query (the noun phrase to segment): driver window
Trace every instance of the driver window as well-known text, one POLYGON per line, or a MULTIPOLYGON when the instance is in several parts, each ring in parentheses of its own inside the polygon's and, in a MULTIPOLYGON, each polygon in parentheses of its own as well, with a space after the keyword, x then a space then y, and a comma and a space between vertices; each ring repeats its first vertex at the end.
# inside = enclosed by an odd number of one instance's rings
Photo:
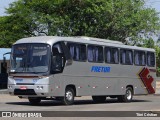
POLYGON ((53 55, 52 58, 52 71, 55 72, 62 72, 64 64, 64 57, 62 47, 60 43, 55 43, 57 44, 53 45, 52 50, 53 55))
POLYGON ((63 53, 62 48, 60 43, 56 43, 58 44, 53 45, 52 52, 53 52, 53 56, 58 54, 62 54, 63 53))

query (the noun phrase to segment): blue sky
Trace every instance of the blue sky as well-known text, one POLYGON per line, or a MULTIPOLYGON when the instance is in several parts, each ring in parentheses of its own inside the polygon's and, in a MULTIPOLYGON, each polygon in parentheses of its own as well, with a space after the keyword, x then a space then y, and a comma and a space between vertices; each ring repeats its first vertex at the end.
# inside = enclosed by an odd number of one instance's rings
MULTIPOLYGON (((9 4, 17 0, 0 0, 0 16, 2 16, 6 15, 5 12, 5 8, 9 6, 9 4)), ((146 6, 149 7, 155 8, 157 12, 160 12, 160 0, 146 0, 146 6)))
POLYGON ((146 2, 146 6, 148 7, 155 8, 157 12, 160 12, 160 0, 145 0, 146 2))
POLYGON ((9 4, 17 0, 0 0, 0 16, 2 16, 6 15, 5 12, 5 8, 9 6, 9 4))

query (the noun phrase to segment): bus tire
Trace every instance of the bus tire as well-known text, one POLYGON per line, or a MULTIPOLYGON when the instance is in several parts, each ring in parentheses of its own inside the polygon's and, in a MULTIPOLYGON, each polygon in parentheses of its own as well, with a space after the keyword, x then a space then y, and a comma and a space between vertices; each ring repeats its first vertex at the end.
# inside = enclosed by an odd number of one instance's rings
POLYGON ((118 96, 118 101, 121 102, 131 102, 133 97, 133 89, 131 87, 127 87, 126 90, 126 91, 125 95, 118 96))
POLYGON ((106 96, 92 96, 93 101, 96 103, 102 103, 106 101, 106 96))
POLYGON ((72 105, 74 102, 75 92, 71 87, 67 87, 65 91, 65 94, 63 98, 62 99, 63 104, 68 105, 72 105))
POLYGON ((41 99, 39 98, 28 98, 29 101, 31 105, 38 105, 41 101, 41 99))

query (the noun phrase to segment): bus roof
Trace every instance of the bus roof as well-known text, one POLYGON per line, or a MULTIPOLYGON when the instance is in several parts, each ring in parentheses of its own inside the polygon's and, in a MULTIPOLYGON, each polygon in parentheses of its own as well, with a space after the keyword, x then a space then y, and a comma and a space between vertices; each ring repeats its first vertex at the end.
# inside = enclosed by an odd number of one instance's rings
POLYGON ((43 43, 50 44, 51 46, 55 43, 59 41, 75 42, 80 43, 90 44, 99 45, 103 45, 107 46, 116 47, 130 49, 143 50, 155 52, 155 50, 150 48, 146 48, 134 46, 125 45, 121 42, 111 40, 96 38, 90 37, 80 36, 72 37, 68 37, 52 36, 36 36, 38 37, 33 37, 23 38, 15 42, 17 43, 14 44, 30 43, 43 43))

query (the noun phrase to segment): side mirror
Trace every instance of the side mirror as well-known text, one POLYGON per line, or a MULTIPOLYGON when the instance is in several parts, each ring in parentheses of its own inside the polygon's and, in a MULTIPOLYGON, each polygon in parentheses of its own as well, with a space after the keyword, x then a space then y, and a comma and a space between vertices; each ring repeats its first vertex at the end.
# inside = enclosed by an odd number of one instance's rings
POLYGON ((3 56, 3 62, 6 62, 6 58, 5 55, 10 54, 12 53, 10 52, 6 52, 8 53, 4 53, 3 56))
POLYGON ((10 52, 6 52, 8 53, 4 53, 3 56, 3 62, 2 66, 3 64, 4 73, 8 73, 9 71, 8 67, 7 69, 7 64, 5 55, 10 54, 12 53, 10 52))
POLYGON ((11 54, 11 52, 6 52, 8 53, 4 53, 3 56, 8 55, 6 54, 11 54))

